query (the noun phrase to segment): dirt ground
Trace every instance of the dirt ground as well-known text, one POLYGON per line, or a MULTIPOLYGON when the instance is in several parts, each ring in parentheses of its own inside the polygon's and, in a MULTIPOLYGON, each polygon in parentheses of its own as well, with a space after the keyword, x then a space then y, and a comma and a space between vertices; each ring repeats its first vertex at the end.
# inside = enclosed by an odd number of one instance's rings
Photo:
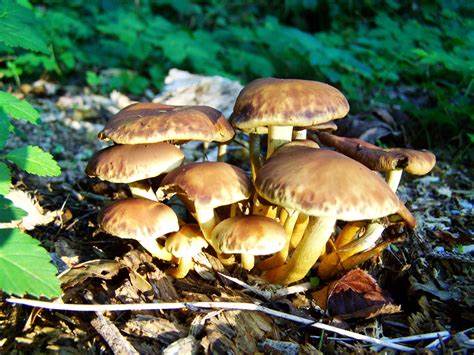
MULTIPOLYGON (((124 98, 95 96, 80 88, 69 87, 50 95, 36 96, 33 102, 42 109, 44 124, 40 126, 20 125, 30 144, 36 144, 53 153, 64 171, 59 178, 38 178, 16 171, 14 187, 26 191, 47 211, 60 211, 52 223, 38 226, 28 233, 38 237, 51 254, 62 275, 64 302, 85 303, 109 303, 201 301, 261 302, 268 307, 351 330, 377 338, 386 337, 392 338, 448 330, 452 336, 439 344, 437 350, 466 349, 473 344, 472 335, 463 331, 474 326, 473 217, 474 192, 472 188, 472 171, 460 163, 453 164, 445 152, 437 150, 438 164, 430 175, 416 179, 404 176, 399 194, 418 219, 418 228, 413 232, 394 227, 386 233, 385 238, 397 238, 397 242, 385 250, 382 255, 365 263, 362 267, 370 273, 401 311, 368 319, 339 319, 320 309, 312 298, 312 292, 323 286, 313 284, 314 289, 278 298, 264 299, 222 276, 219 272, 241 280, 262 290, 276 290, 238 267, 224 268, 213 255, 203 254, 198 258, 196 270, 182 280, 173 280, 164 274, 167 265, 151 258, 133 242, 114 238, 98 231, 95 218, 102 205, 109 200, 124 197, 128 194, 126 186, 110 184, 87 178, 84 174, 85 165, 93 153, 104 145, 96 139, 96 134, 124 98)), ((97 320, 104 318, 120 330, 121 337, 140 353, 211 352, 232 354, 260 352, 294 354, 299 353, 377 351, 373 346, 258 313, 241 311, 203 312, 194 310, 105 313, 103 318, 93 313, 82 314, 12 306, 0 300, 0 344, 2 352, 41 353, 48 352, 75 353, 111 353, 110 346, 97 331, 97 320)), ((231 151, 229 161, 241 165, 246 153, 237 144, 231 151)), ((410 347, 425 347, 432 340, 411 342, 410 347)), ((21 137, 9 141, 10 146, 19 145, 21 137)), ((184 213, 177 202, 173 207, 180 213, 184 213)))

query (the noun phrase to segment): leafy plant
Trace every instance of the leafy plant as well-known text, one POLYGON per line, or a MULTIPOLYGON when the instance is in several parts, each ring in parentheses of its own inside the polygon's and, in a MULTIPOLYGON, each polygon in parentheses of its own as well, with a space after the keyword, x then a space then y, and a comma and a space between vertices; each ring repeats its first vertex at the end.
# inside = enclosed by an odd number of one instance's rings
MULTIPOLYGON (((40 124, 40 115, 28 102, 19 99, 10 93, 0 90, 0 147, 2 151, 0 155, 0 222, 4 223, 20 219, 26 215, 24 211, 14 206, 10 200, 4 196, 8 194, 11 184, 11 171, 9 165, 13 164, 28 173, 44 176, 60 176, 60 168, 51 155, 36 146, 28 146, 18 147, 6 152, 5 146, 10 134, 15 133, 14 121, 21 120, 35 125, 40 124)), ((55 276, 56 268, 51 264, 49 255, 36 239, 17 229, 0 229, 0 289, 9 294, 23 295, 27 293, 36 296, 56 297, 60 294, 59 282, 55 276)), ((9 0, 0 2, 0 26, 3 30, 0 34, 0 41, 10 47, 19 47, 40 53, 49 54, 45 33, 41 32, 35 16, 32 11, 9 0)))

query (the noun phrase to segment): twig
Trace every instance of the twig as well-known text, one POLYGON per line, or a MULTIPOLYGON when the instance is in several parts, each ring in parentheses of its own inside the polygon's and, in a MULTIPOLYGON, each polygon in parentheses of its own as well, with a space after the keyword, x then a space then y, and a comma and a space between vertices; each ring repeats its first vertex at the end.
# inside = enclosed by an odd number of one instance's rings
POLYGON ((306 282, 304 283, 303 283, 284 288, 277 290, 272 298, 278 298, 297 293, 304 292, 311 289, 312 288, 314 288, 311 284, 310 282, 306 282))
POLYGON ((442 343, 450 338, 450 335, 446 335, 448 336, 439 336, 439 338, 435 340, 426 346, 425 348, 431 350, 438 348, 442 343))
POLYGON ((248 290, 263 298, 269 301, 272 297, 272 292, 268 291, 261 290, 256 287, 249 285, 246 283, 236 278, 226 275, 222 273, 218 272, 219 276, 220 276, 228 280, 233 282, 247 290, 248 290))
POLYGON ((109 346, 112 351, 115 355, 139 355, 138 351, 127 341, 116 326, 100 312, 96 312, 97 317, 91 321, 91 324, 98 333, 99 333, 109 346))
POLYGON ((364 335, 342 329, 336 327, 297 316, 278 311, 265 307, 251 303, 215 302, 187 302, 165 303, 122 304, 105 304, 101 305, 83 304, 61 304, 57 303, 33 300, 14 298, 8 298, 7 301, 11 303, 20 304, 35 307, 40 307, 50 309, 68 311, 91 312, 120 311, 168 310, 185 309, 200 309, 204 310, 209 309, 242 310, 263 312, 268 315, 307 325, 316 328, 335 333, 362 341, 402 351, 414 351, 415 349, 388 341, 374 338, 364 335))

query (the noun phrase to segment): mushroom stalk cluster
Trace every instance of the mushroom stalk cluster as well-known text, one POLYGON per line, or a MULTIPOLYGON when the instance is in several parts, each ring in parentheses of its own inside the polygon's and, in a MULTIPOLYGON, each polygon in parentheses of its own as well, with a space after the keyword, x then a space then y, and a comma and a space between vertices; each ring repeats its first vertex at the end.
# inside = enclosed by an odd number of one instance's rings
POLYGON ((272 283, 289 284, 301 280, 315 268, 320 278, 330 278, 369 259, 388 246, 388 241, 379 242, 392 215, 397 215, 412 229, 417 222, 396 194, 403 172, 418 175, 427 174, 435 165, 435 156, 431 152, 397 148, 384 149, 357 139, 340 137, 332 134, 337 128, 336 121, 348 115, 349 105, 342 92, 327 84, 309 80, 265 78, 250 82, 239 94, 229 121, 216 109, 206 106, 173 106, 156 103, 136 103, 125 108, 110 119, 98 138, 114 142, 111 146, 95 153, 85 170, 88 176, 111 182, 128 184, 132 197, 105 206, 99 217, 99 227, 105 232, 117 237, 137 240, 144 249, 161 261, 175 264, 168 268, 168 275, 182 279, 194 268, 193 258, 203 250, 214 254, 228 267, 233 267, 237 259, 241 268, 257 274, 272 283), (227 148, 235 134, 234 128, 248 135, 249 172, 226 162, 227 148), (203 142, 203 147, 214 141, 218 146, 217 161, 187 162, 178 145, 192 140, 203 142), (190 213, 179 217, 165 201, 177 195, 190 213), (385 180, 373 171, 386 174, 385 180))

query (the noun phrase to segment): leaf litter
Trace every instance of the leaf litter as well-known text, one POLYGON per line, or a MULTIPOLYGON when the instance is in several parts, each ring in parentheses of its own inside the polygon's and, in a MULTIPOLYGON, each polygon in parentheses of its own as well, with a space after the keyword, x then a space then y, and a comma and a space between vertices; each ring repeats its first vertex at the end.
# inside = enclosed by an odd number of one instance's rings
MULTIPOLYGON (((51 224, 38 223, 32 232, 53 255, 57 265, 62 264, 63 301, 70 303, 119 303, 222 301, 259 303, 274 309, 324 322, 379 338, 387 337, 391 339, 447 330, 451 335, 432 345, 433 339, 415 338, 410 346, 419 347, 428 345, 455 349, 466 348, 472 340, 472 332, 465 331, 473 325, 474 286, 473 273, 473 213, 472 171, 461 164, 450 164, 446 154, 438 150, 439 163, 431 175, 418 179, 404 178, 399 194, 417 216, 419 227, 416 232, 403 236, 403 242, 392 245, 379 256, 365 263, 362 268, 371 275, 373 289, 390 298, 388 304, 400 308, 400 312, 384 312, 376 317, 342 317, 319 306, 312 295, 315 290, 308 282, 297 294, 268 285, 237 267, 227 269, 212 255, 201 253, 196 259, 196 269, 183 280, 172 280, 163 273, 167 265, 151 258, 135 242, 117 239, 98 232, 96 222, 97 212, 104 202, 126 196, 126 188, 86 178, 82 172, 93 151, 103 147, 94 137, 109 116, 132 101, 119 93, 112 93, 109 97, 90 94, 87 88, 64 87, 34 99, 43 111, 44 125, 31 127, 17 122, 18 128, 28 127, 29 141, 54 154, 63 170, 62 176, 53 178, 39 178, 15 171, 13 183, 14 188, 28 193, 46 216, 54 216, 51 224)), ((250 353, 259 352, 282 353, 352 352, 370 349, 365 344, 259 313, 234 310, 199 312, 184 309, 175 311, 105 312, 101 322, 116 327, 115 340, 128 342, 138 353, 250 353)), ((0 311, 0 344, 2 351, 42 352, 46 351, 91 352, 111 352, 111 346, 94 325, 97 315, 13 307, 2 300, 0 311)), ((389 110, 373 112, 380 120, 379 128, 368 128, 356 123, 358 135, 373 136, 396 134, 389 110)), ((194 78, 195 92, 186 91, 186 98, 194 97, 193 102, 199 104, 199 78, 194 78)), ((245 152, 230 149, 230 161, 244 160, 245 152)), ((216 85, 219 95, 234 90, 216 85)), ((12 147, 18 146, 20 138, 13 138, 7 143, 12 147)), ((177 99, 166 88, 161 97, 177 99)), ((392 238, 399 231, 391 229, 385 237, 392 238)), ((329 285, 322 283, 315 289, 320 291, 329 285)), ((343 297, 346 306, 351 306, 350 301, 343 297)), ((220 107, 225 111, 232 102, 220 107)))

